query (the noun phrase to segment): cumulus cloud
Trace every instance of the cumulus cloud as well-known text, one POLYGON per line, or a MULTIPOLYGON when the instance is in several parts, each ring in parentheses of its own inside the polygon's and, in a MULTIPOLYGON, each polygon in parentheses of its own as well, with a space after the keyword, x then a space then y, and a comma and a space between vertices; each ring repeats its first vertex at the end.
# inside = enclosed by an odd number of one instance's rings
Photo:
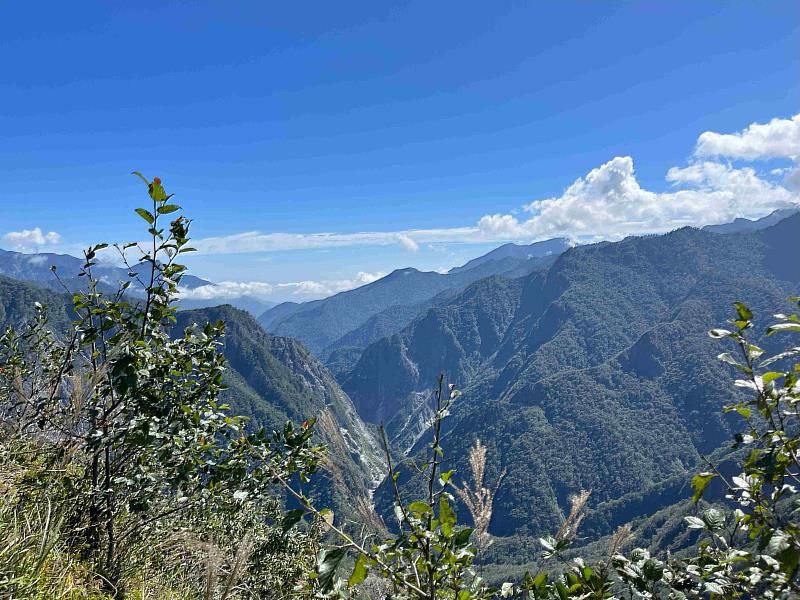
POLYGON ((738 217, 759 217, 775 209, 797 205, 797 196, 785 188, 761 179, 752 168, 738 168, 713 162, 704 162, 669 170, 666 177, 668 182, 688 189, 659 193, 643 189, 635 177, 632 157, 616 157, 575 181, 561 196, 531 203, 526 208, 533 216, 521 222, 516 216, 505 214, 486 215, 478 223, 488 236, 509 239, 554 237, 560 235, 587 239, 613 239, 632 234, 667 231, 685 225, 697 226, 728 221, 738 217))
POLYGON ((708 131, 699 136, 695 151, 698 156, 718 156, 736 159, 757 160, 772 158, 790 158, 796 161, 800 156, 800 113, 789 119, 775 118, 765 124, 754 123, 738 133, 724 134, 708 131))
POLYGON ((315 297, 326 296, 358 287, 372 282, 384 276, 384 272, 369 273, 360 271, 353 279, 316 281, 310 280, 277 283, 273 284, 265 282, 254 281, 248 282, 234 282, 228 281, 215 284, 201 286, 191 289, 180 289, 180 296, 185 299, 212 300, 224 301, 244 296, 249 296, 261 299, 269 299, 278 292, 286 292, 296 296, 315 297))
POLYGON ((14 231, 4 234, 1 239, 4 245, 14 250, 21 252, 34 252, 45 246, 58 244, 61 240, 61 236, 57 233, 53 231, 44 233, 39 227, 30 230, 14 231))

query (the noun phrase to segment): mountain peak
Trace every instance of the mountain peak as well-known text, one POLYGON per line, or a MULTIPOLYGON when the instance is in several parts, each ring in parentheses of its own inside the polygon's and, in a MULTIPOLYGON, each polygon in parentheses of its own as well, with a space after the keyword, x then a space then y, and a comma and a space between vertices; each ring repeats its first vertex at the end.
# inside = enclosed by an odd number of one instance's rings
POLYGON ((462 266, 451 269, 449 273, 457 273, 466 271, 491 262, 510 258, 522 261, 550 256, 554 256, 562 253, 572 246, 567 238, 554 238, 529 244, 506 243, 483 255, 469 261, 462 266))

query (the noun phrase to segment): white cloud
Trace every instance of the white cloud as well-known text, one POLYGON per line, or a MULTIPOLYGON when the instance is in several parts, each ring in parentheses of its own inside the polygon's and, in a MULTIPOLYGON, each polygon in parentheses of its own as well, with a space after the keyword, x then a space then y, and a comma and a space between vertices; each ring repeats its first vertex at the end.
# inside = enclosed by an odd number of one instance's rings
MULTIPOLYGON (((483 243, 511 240, 528 242, 553 237, 568 237, 576 241, 615 239, 632 234, 663 232, 686 225, 699 226, 730 221, 738 217, 758 218, 776 209, 800 204, 800 114, 788 119, 774 119, 765 124, 754 123, 738 133, 726 134, 707 131, 698 137, 694 153, 695 159, 687 166, 670 168, 665 178, 673 187, 663 193, 642 188, 635 176, 633 158, 626 156, 616 157, 579 178, 559 196, 532 202, 525 207, 528 217, 516 210, 483 216, 475 226, 435 229, 376 232, 298 234, 250 232, 195 241, 200 252, 217 254, 334 248, 348 246, 383 246, 398 244, 411 251, 418 251, 422 244, 483 243), (770 172, 770 180, 761 178, 753 168, 732 166, 710 159, 716 156, 737 160, 762 160, 780 158, 796 161, 792 167, 770 172), (782 176, 781 185, 772 181, 782 176)), ((320 284, 331 290, 330 282, 293 282, 297 289, 317 289, 320 284)))
POLYGON ((461 227, 457 228, 376 232, 332 233, 307 233, 303 234, 277 233, 264 233, 257 231, 245 232, 238 234, 194 240, 193 245, 199 252, 209 254, 227 254, 335 248, 353 246, 385 246, 400 244, 410 250, 422 243, 431 242, 464 242, 473 241, 480 232, 476 227, 461 227))
POLYGON ((41 266, 45 264, 48 260, 48 256, 41 254, 35 254, 30 256, 26 259, 29 264, 37 266, 41 266))
POLYGON ((671 168, 665 178, 674 185, 691 187, 673 192, 658 193, 641 188, 636 178, 631 157, 616 157, 573 183, 561 196, 532 203, 525 208, 534 215, 523 222, 512 215, 504 214, 486 215, 478 224, 488 236, 509 239, 573 236, 585 239, 615 239, 625 235, 666 231, 685 225, 697 226, 728 221, 738 217, 759 217, 777 208, 790 206, 798 202, 797 196, 786 189, 759 178, 751 167, 739 169, 713 162, 697 163, 684 168, 671 168))
POLYGON ((419 250, 419 244, 406 234, 402 233, 397 234, 397 238, 401 246, 410 251, 415 252, 419 250))
POLYGON ((290 290, 293 295, 305 296, 326 296, 356 288, 373 282, 385 276, 385 272, 368 273, 366 272, 359 272, 354 279, 314 281, 309 280, 293 282, 281 283, 277 285, 278 288, 290 290))
POLYGON ((2 237, 2 242, 13 250, 21 252, 35 252, 43 246, 59 244, 61 240, 61 236, 57 233, 53 231, 44 233, 39 227, 29 230, 25 230, 5 233, 2 237))
POLYGON ((765 124, 753 123, 741 132, 730 134, 724 134, 708 131, 699 136, 695 151, 698 156, 721 156, 735 159, 756 160, 772 158, 790 158, 796 161, 800 156, 800 113, 789 119, 775 118, 765 124))
POLYGON ((351 279, 314 281, 310 280, 272 284, 271 283, 254 281, 250 282, 223 282, 215 284, 201 286, 191 289, 180 289, 181 298, 188 299, 211 300, 227 300, 243 296, 250 296, 262 299, 268 299, 282 291, 298 296, 315 297, 326 296, 358 287, 372 282, 384 276, 384 272, 369 273, 361 272, 351 279))
POLYGON ((180 293, 181 297, 185 299, 193 299, 206 300, 219 299, 219 300, 236 298, 243 296, 251 296, 259 298, 264 298, 272 295, 274 288, 271 284, 263 282, 232 282, 228 281, 215 284, 199 286, 192 289, 181 288, 180 293))

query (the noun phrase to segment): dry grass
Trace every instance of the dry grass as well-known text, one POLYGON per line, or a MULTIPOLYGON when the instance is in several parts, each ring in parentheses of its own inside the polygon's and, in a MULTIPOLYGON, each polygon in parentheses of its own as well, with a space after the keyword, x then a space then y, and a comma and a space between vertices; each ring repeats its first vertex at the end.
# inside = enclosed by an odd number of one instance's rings
POLYGON ((487 547, 491 542, 491 537, 488 531, 493 512, 493 503, 494 497, 506 473, 504 469, 493 489, 485 487, 484 482, 487 449, 478 438, 469 453, 469 462, 472 475, 472 488, 468 487, 465 483, 463 487, 454 486, 455 491, 467 507, 473 519, 475 535, 479 547, 487 547))

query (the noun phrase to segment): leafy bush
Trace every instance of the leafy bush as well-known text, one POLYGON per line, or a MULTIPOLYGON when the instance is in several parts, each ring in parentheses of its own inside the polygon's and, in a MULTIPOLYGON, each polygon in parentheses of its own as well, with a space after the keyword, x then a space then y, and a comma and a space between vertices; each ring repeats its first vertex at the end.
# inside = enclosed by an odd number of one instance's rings
POLYGON ((115 245, 131 276, 113 295, 103 292, 92 272, 104 243, 86 249, 81 273, 87 288, 72 295, 74 318, 65 337, 50 329, 45 308, 37 305, 37 316, 19 331, 8 329, 0 338, 0 409, 3 420, 1 448, 14 459, 19 475, 13 496, 2 501, 2 527, 22 532, 0 563, 0 595, 22 596, 62 552, 82 561, 92 585, 115 597, 135 594, 133 588, 155 572, 185 590, 202 590, 206 597, 231 597, 234 592, 289 594, 317 543, 314 528, 289 532, 272 484, 276 477, 306 479, 317 469, 324 449, 311 445, 312 420, 298 430, 288 423, 282 432, 245 431, 243 418, 230 415, 219 400, 225 361, 219 351, 224 324, 219 322, 171 336, 170 327, 175 321, 175 298, 185 267, 176 260, 193 249, 188 246, 189 220, 180 215, 165 226, 163 219, 179 210, 156 177, 150 182, 136 172, 147 184, 152 206, 135 211, 148 224, 149 243, 115 245), (130 300, 125 293, 131 284, 142 286, 145 298, 130 300), (128 263, 131 250, 148 269, 128 263))

